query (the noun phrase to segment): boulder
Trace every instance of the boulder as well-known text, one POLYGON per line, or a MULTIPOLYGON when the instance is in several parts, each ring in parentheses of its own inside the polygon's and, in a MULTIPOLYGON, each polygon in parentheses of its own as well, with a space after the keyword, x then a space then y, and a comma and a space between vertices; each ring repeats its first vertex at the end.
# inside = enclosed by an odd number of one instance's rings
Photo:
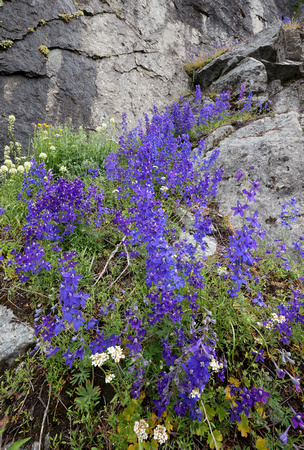
POLYGON ((0 304, 0 373, 12 366, 13 366, 17 357, 23 354, 31 348, 35 346, 36 340, 34 337, 34 330, 26 324, 20 322, 16 317, 11 310, 0 304))
POLYGON ((219 93, 229 89, 234 95, 239 95, 242 83, 245 82, 247 92, 251 90, 253 94, 259 94, 265 92, 267 88, 267 74, 265 66, 262 62, 250 57, 246 57, 232 70, 230 70, 227 74, 220 77, 217 81, 213 82, 209 88, 209 91, 214 92, 214 91, 219 93))
POLYGON ((275 80, 279 80, 283 83, 288 81, 292 79, 297 79, 303 77, 303 66, 302 62, 291 61, 287 60, 277 63, 270 62, 263 59, 263 63, 266 69, 268 78, 268 82, 275 80))
POLYGON ((282 23, 279 22, 262 31, 245 42, 237 45, 227 52, 214 60, 201 69, 196 71, 194 80, 195 84, 199 84, 203 90, 210 86, 210 85, 222 75, 236 68, 244 58, 253 58, 258 61, 265 60, 272 62, 279 62, 285 59, 286 56, 284 32, 282 23))
MULTIPOLYGON (((282 235, 280 216, 282 203, 289 201, 291 197, 296 196, 299 212, 299 216, 297 222, 292 223, 292 230, 286 234, 287 244, 292 249, 291 243, 298 239, 303 234, 304 218, 304 203, 303 188, 304 168, 302 163, 303 157, 304 139, 300 123, 301 117, 295 110, 290 112, 262 118, 255 120, 230 134, 217 145, 220 151, 216 166, 224 170, 223 178, 220 184, 219 191, 216 197, 221 213, 229 214, 232 224, 236 227, 242 227, 243 221, 239 215, 235 216, 230 208, 236 205, 238 200, 244 205, 246 198, 242 192, 242 188, 249 187, 246 173, 252 180, 259 179, 260 191, 257 195, 255 203, 250 203, 250 207, 246 211, 246 215, 252 215, 254 211, 258 211, 262 227, 268 231, 268 245, 272 244, 278 235, 282 235), (236 181, 235 176, 238 170, 246 175, 240 182, 236 181)), ((211 154, 211 150, 205 154, 208 158, 211 154)))

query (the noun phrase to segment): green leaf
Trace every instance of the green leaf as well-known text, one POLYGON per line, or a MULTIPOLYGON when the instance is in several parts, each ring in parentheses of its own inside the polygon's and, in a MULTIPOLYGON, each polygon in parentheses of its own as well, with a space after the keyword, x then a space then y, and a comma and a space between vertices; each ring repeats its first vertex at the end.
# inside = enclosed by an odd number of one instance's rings
POLYGON ((220 449, 221 445, 222 445, 221 443, 223 439, 222 433, 218 430, 214 430, 216 431, 213 431, 213 437, 211 433, 209 433, 208 437, 207 442, 212 450, 216 448, 216 450, 220 449), (214 441, 215 439, 215 443, 214 441))
POLYGON ((216 412, 219 418, 219 420, 221 423, 224 419, 226 415, 227 414, 225 409, 222 407, 217 407, 216 412))
POLYGON ((31 437, 27 438, 26 438, 16 442, 11 445, 8 450, 18 450, 20 447, 31 439, 31 437))
POLYGON ((88 380, 85 387, 82 386, 77 389, 77 397, 75 400, 76 406, 81 410, 87 410, 95 406, 98 402, 98 401, 100 394, 100 388, 96 386, 94 387, 92 382, 88 380))
POLYGON ((265 439, 261 437, 258 437, 256 441, 256 449, 259 450, 269 450, 269 446, 268 448, 266 445, 268 441, 265 439))
POLYGON ((216 414, 216 413, 215 409, 209 406, 210 405, 205 405, 205 408, 207 416, 209 420, 209 421, 213 421, 212 420, 216 414))
POLYGON ((243 414, 241 416, 241 420, 242 421, 238 422, 237 427, 243 437, 247 437, 247 436, 250 431, 248 418, 243 414))
POLYGON ((206 422, 200 422, 198 426, 195 431, 195 434, 199 436, 203 436, 208 430, 208 426, 206 422))

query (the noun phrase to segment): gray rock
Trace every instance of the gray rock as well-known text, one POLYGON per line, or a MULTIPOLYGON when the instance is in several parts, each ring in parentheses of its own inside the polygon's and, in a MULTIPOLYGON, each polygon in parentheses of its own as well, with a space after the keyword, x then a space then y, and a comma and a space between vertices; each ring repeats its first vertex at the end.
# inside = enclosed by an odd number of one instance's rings
POLYGON ((292 223, 292 230, 286 235, 287 243, 291 249, 291 244, 302 235, 304 222, 304 200, 302 179, 304 175, 303 160, 304 139, 300 123, 300 115, 294 111, 284 114, 278 114, 273 116, 261 118, 234 132, 219 144, 220 154, 217 160, 217 166, 223 169, 224 173, 217 197, 221 212, 229 215, 234 226, 241 227, 243 222, 239 215, 235 217, 230 208, 236 205, 238 200, 244 205, 246 199, 242 192, 244 181, 237 182, 234 177, 238 169, 244 173, 249 172, 251 179, 259 178, 260 190, 256 197, 256 202, 250 204, 250 209, 245 210, 247 214, 252 215, 255 210, 259 211, 262 227, 267 230, 269 245, 282 231, 280 221, 281 208, 282 202, 288 202, 292 196, 296 197, 299 209, 299 216, 297 222, 292 223))
POLYGON ((254 58, 248 57, 242 60, 236 67, 225 75, 221 76, 218 80, 212 83, 209 89, 210 91, 219 93, 229 89, 235 96, 239 95, 241 86, 244 81, 246 84, 246 88, 247 94, 250 90, 254 94, 259 94, 265 92, 267 87, 267 73, 264 64, 254 58))
POLYGON ((292 110, 296 111, 300 111, 301 103, 299 93, 299 88, 297 83, 292 83, 287 86, 283 88, 278 92, 275 95, 271 96, 272 107, 272 111, 276 113, 285 113, 292 110))
POLYGON ((1 372, 14 364, 16 358, 24 353, 35 345, 36 341, 33 334, 34 330, 26 324, 20 323, 18 319, 14 316, 13 312, 4 306, 0 305, 0 372, 1 372))
POLYGON ((212 0, 130 0, 126 1, 74 0, 10 0, 0 8, 1 39, 11 39, 15 42, 9 50, 0 50, 0 101, 1 105, 0 124, 0 163, 4 146, 8 143, 6 120, 10 114, 16 115, 15 136, 27 149, 29 136, 33 132, 35 122, 62 123, 72 117, 75 127, 83 123, 87 128, 95 129, 102 122, 113 116, 119 124, 122 112, 126 112, 131 126, 135 126, 144 113, 152 113, 154 104, 159 107, 170 103, 188 89, 189 80, 181 65, 181 59, 187 54, 200 52, 203 44, 205 50, 212 50, 215 42, 221 44, 245 38, 261 30, 278 19, 280 13, 291 16, 290 6, 286 0, 241 0, 237 2, 230 0, 220 0, 216 3, 212 0), (86 12, 84 16, 66 23, 58 16, 63 13, 72 14, 78 11, 76 4, 86 12), (37 48, 42 44, 51 50, 46 57, 37 48))
POLYGON ((302 56, 302 46, 301 33, 299 29, 290 29, 285 31, 285 37, 286 55, 286 59, 298 61, 300 61, 302 56))
POLYGON ((270 62, 265 60, 262 61, 266 68, 268 77, 268 81, 270 82, 274 80, 279 80, 284 83, 292 79, 297 79, 303 77, 303 66, 302 62, 290 61, 288 60, 277 63, 270 62))
POLYGON ((205 152, 206 152, 213 149, 218 146, 219 143, 228 136, 235 130, 233 126, 231 125, 227 125, 218 128, 214 131, 206 138, 205 143, 205 152))
POLYGON ((208 87, 218 78, 224 73, 235 68, 243 58, 253 58, 260 61, 265 60, 272 62, 278 62, 285 59, 285 41, 282 23, 277 23, 272 26, 260 32, 242 44, 237 45, 227 52, 214 60, 204 67, 195 73, 195 83, 200 85, 202 89, 206 89, 208 87))
POLYGON ((179 216, 182 223, 188 230, 194 230, 195 218, 193 214, 191 212, 187 211, 180 207, 176 208, 176 214, 179 216))
POLYGON ((206 250, 202 250, 200 245, 196 242, 195 238, 188 232, 181 232, 180 236, 179 237, 179 242, 182 242, 186 244, 189 244, 193 245, 196 249, 195 255, 194 255, 196 259, 203 259, 209 256, 211 256, 216 252, 217 244, 216 240, 213 237, 207 236, 203 239, 206 245, 206 250))

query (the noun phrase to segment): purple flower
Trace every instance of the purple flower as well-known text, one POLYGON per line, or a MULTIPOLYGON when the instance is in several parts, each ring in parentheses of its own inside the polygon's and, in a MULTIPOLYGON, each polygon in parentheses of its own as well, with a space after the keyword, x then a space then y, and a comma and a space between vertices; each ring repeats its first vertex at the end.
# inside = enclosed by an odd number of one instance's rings
POLYGON ((254 351, 250 352, 255 355, 256 355, 255 362, 262 361, 260 362, 264 362, 264 360, 263 356, 264 350, 260 350, 259 352, 254 351))
POLYGON ((240 180, 243 176, 244 174, 240 171, 238 170, 235 176, 235 179, 236 177, 237 181, 241 181, 240 180))
POLYGON ((289 430, 291 426, 289 425, 285 431, 285 432, 281 434, 279 438, 280 440, 283 444, 287 444, 288 436, 288 434, 287 436, 289 430))
POLYGON ((265 405, 266 405, 268 396, 269 397, 271 397, 271 394, 266 391, 263 390, 262 387, 258 388, 259 389, 254 388, 253 387, 252 392, 255 396, 255 402, 259 402, 260 401, 265 405))
POLYGON ((237 205, 236 207, 232 207, 230 208, 234 211, 234 215, 240 214, 241 217, 244 217, 244 210, 248 208, 248 206, 247 204, 243 205, 238 201, 237 200, 237 205))
POLYGON ((259 291, 257 294, 257 297, 253 299, 252 300, 253 303, 257 303, 259 305, 257 306, 263 307, 263 306, 267 307, 268 306, 264 303, 262 295, 259 291))
POLYGON ((291 418, 291 419, 293 426, 294 430, 295 429, 299 426, 300 428, 304 429, 304 425, 303 421, 304 417, 304 413, 297 413, 296 415, 291 418))

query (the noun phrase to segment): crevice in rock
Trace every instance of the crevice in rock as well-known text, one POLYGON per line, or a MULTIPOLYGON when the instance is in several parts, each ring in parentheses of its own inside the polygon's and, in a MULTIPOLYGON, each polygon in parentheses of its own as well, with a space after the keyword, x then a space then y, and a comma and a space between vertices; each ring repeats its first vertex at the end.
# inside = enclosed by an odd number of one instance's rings
POLYGON ((47 75, 45 74, 41 74, 38 72, 30 71, 26 71, 20 70, 12 72, 8 72, 1 70, 0 71, 0 77, 1 75, 6 76, 11 76, 20 75, 29 78, 39 78, 39 79, 43 78, 47 78, 47 75))
POLYGON ((204 15, 208 18, 210 17, 210 14, 202 9, 202 8, 197 5, 192 5, 192 8, 197 12, 204 15))

